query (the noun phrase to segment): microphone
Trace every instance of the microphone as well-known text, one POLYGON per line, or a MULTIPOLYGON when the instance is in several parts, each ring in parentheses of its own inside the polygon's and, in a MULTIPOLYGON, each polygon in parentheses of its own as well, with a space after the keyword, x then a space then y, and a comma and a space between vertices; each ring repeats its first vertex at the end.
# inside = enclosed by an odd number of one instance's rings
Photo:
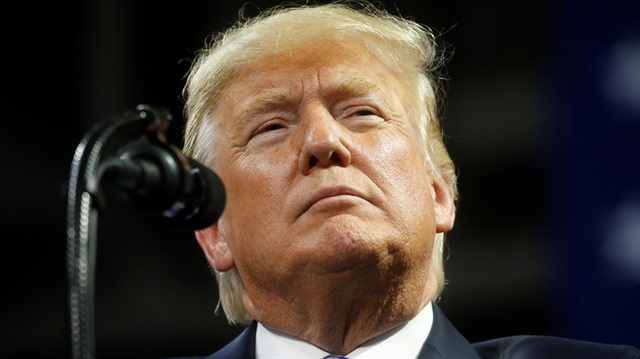
POLYGON ((95 123, 84 136, 76 148, 71 166, 67 196, 67 271, 69 282, 68 302, 71 346, 71 353, 74 358, 95 358, 94 292, 97 222, 101 208, 113 201, 135 214, 191 229, 203 229, 215 223, 223 212, 226 201, 224 185, 218 175, 204 165, 186 156, 175 146, 167 142, 166 132, 172 119, 170 112, 165 108, 140 104, 133 110, 127 111, 106 121, 95 123))
POLYGON ((215 223, 222 214, 226 201, 224 185, 219 176, 209 168, 195 160, 186 156, 171 144, 158 142, 154 143, 143 142, 130 145, 121 150, 119 155, 107 159, 99 166, 97 179, 101 201, 113 200, 139 215, 194 229, 203 229, 215 223))

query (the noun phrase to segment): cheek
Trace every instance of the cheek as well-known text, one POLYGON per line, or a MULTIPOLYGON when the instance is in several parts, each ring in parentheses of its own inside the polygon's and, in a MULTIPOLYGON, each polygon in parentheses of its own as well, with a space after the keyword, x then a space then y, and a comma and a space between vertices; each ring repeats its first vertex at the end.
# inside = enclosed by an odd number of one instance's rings
POLYGON ((409 145, 413 142, 402 136, 385 136, 374 149, 370 150, 369 157, 371 159, 370 166, 372 166, 372 178, 386 195, 390 206, 389 210, 401 221, 407 221, 415 226, 430 225, 430 219, 433 215, 433 197, 431 191, 429 173, 425 166, 417 146, 409 145))
POLYGON ((286 166, 287 161, 283 157, 262 155, 240 158, 224 168, 221 173, 227 192, 227 206, 225 210, 230 223, 239 231, 243 231, 253 228, 266 228, 274 223, 273 218, 278 215, 282 208, 281 204, 288 189, 290 166, 286 166), (249 226, 248 224, 259 224, 249 226))
POLYGON ((412 144, 411 140, 404 137, 387 135, 382 137, 374 147, 370 150, 367 156, 375 162, 371 163, 379 174, 385 187, 397 191, 401 191, 399 193, 428 191, 429 180, 427 171, 417 146, 412 144))

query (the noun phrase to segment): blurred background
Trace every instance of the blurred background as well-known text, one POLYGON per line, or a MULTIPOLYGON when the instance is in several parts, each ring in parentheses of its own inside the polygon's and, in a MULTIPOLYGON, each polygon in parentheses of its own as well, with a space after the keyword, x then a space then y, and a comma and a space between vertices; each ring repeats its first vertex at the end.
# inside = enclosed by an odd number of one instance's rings
MULTIPOLYGON (((449 66, 448 96, 444 127, 452 156, 459 168, 461 198, 456 226, 448 236, 446 271, 449 282, 439 304, 470 342, 514 334, 560 335, 579 339, 640 346, 640 28, 638 3, 630 0, 496 1, 455 0, 443 2, 398 0, 380 2, 389 10, 434 28, 455 51, 449 66)), ((94 124, 143 103, 167 106, 175 116, 168 138, 180 146, 183 103, 179 97, 192 56, 210 34, 231 25, 244 1, 209 1, 185 0, 173 2, 115 0, 64 2, 12 2, 13 8, 4 12, 2 49, 4 69, 0 139, 3 174, 0 178, 3 295, 0 310, 0 358, 69 358, 67 314, 66 221, 65 195, 73 153, 85 133, 94 124)), ((214 315, 218 288, 191 231, 154 225, 117 213, 102 213, 99 221, 95 308, 98 358, 158 358, 167 356, 209 354, 232 339, 243 328, 229 326, 222 315, 214 315)), ((253 14, 277 2, 255 1, 248 4, 244 13, 253 14)))

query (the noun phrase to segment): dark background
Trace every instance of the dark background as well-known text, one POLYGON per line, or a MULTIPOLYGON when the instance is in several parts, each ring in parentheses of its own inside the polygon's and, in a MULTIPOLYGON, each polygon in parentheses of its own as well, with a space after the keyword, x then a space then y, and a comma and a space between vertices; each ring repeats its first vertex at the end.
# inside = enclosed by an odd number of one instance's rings
MULTIPOLYGON (((541 334, 640 346, 640 150, 640 32, 637 3, 630 1, 474 1, 422 2, 401 0, 383 3, 392 12, 408 16, 437 30, 456 51, 450 63, 445 128, 448 146, 459 170, 461 199, 455 229, 449 234, 446 267, 448 283, 440 304, 456 326, 472 341, 513 334, 541 334)), ((166 105, 175 116, 169 139, 180 145, 182 103, 179 96, 190 60, 209 34, 231 25, 243 1, 194 1, 163 2, 118 0, 56 3, 16 2, 4 11, 2 53, 4 74, 0 133, 2 173, 0 182, 3 292, 0 310, 0 358, 68 358, 65 193, 74 150, 91 125, 142 103, 166 105)), ((96 297, 97 352, 99 358, 155 358, 174 355, 210 354, 242 329, 228 326, 223 315, 214 315, 218 289, 191 231, 149 224, 119 213, 103 213, 99 221, 96 297)), ((249 15, 276 2, 258 0, 247 8, 249 15)))

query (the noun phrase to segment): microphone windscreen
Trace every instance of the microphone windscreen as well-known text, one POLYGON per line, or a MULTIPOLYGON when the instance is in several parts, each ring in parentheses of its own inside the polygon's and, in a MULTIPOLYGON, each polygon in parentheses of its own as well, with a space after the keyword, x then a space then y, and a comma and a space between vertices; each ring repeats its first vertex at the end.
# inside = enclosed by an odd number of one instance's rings
POLYGON ((205 228, 215 223, 221 215, 224 209, 226 202, 226 194, 223 182, 219 176, 211 169, 193 159, 188 158, 189 163, 192 168, 192 173, 199 183, 202 192, 200 202, 196 204, 197 208, 191 216, 186 219, 186 225, 196 230, 205 228))

